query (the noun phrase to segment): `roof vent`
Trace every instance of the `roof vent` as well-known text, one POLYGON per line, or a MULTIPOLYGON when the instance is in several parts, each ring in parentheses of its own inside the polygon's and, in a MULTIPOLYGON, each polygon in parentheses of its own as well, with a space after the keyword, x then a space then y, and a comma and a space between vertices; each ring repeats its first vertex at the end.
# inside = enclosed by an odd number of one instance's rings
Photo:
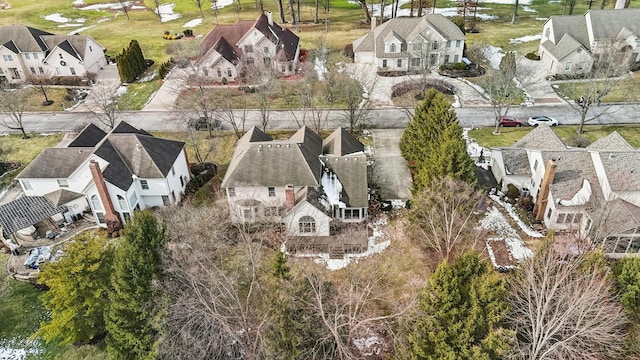
POLYGON ((142 148, 141 144, 137 143, 139 144, 136 144, 136 150, 140 151, 142 148))

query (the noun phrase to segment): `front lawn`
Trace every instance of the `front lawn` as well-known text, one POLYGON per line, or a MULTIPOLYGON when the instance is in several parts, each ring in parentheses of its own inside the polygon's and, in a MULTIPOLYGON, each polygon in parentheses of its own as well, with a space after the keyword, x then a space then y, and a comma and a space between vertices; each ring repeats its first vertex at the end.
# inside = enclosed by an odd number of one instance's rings
POLYGON ((37 156, 45 148, 55 146, 62 138, 62 134, 40 135, 31 134, 29 139, 22 139, 21 135, 12 135, 0 136, 0 148, 2 151, 2 157, 0 157, 0 161, 15 162, 22 164, 20 169, 3 177, 0 182, 0 189, 5 186, 11 183, 17 174, 37 156))

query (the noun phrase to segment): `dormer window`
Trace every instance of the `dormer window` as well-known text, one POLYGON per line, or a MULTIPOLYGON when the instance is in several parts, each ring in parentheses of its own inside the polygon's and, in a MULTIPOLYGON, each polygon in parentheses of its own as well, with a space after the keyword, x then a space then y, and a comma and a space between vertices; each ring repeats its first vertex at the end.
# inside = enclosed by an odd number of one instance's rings
POLYGON ((57 179, 58 186, 61 188, 67 188, 68 186, 68 181, 65 179, 57 179))
POLYGON ((391 43, 389 46, 389 52, 393 53, 397 51, 397 45, 395 43, 391 43))

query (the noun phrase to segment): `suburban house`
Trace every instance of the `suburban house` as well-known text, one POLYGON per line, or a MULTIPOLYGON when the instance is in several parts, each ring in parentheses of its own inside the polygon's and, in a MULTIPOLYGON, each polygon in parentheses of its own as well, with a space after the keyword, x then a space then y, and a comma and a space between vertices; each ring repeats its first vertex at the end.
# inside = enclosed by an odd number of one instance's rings
POLYGON ((36 76, 49 78, 55 76, 84 78, 89 74, 96 73, 106 65, 107 61, 104 52, 105 48, 89 36, 81 35, 56 35, 40 30, 26 26, 18 25, 0 27, 0 82, 23 83, 36 76))
MULTIPOLYGON (((137 129, 122 121, 108 133, 91 124, 87 126, 66 146, 46 149, 16 177, 25 195, 17 201, 39 201, 45 210, 40 214, 20 220, 27 223, 38 220, 37 216, 50 216, 54 208, 60 221, 70 223, 81 216, 93 218, 97 225, 104 227, 111 223, 120 225, 129 222, 135 210, 177 204, 181 199, 186 186, 191 177, 184 143, 155 137, 143 130, 137 129)), ((21 230, 24 223, 15 225, 3 223, 4 232, 21 230)))
POLYGON ((303 127, 287 140, 275 140, 254 126, 238 142, 235 152, 221 186, 225 189, 231 214, 233 220, 240 223, 283 223, 290 236, 330 236, 332 221, 360 223, 366 219, 368 204, 367 161, 363 145, 343 128, 338 128, 324 140, 309 128, 303 127))
POLYGON ((288 29, 284 28, 273 22, 272 13, 268 12, 260 15, 255 21, 241 20, 233 25, 218 25, 209 32, 200 45, 198 65, 200 76, 210 77, 219 82, 235 81, 252 69, 271 68, 279 74, 285 76, 293 74, 298 70, 300 49, 298 36, 288 29))
POLYGON ((353 42, 354 62, 374 65, 378 71, 415 71, 436 68, 442 64, 462 62, 465 36, 458 26, 447 18, 439 14, 429 14, 422 17, 405 17, 391 19, 376 27, 376 19, 372 17, 371 26, 371 31, 353 42))
POLYGON ((573 231, 603 247, 607 254, 636 253, 640 251, 640 151, 631 147, 616 131, 584 148, 570 148, 547 126, 538 126, 511 146, 492 149, 491 170, 505 192, 509 184, 516 186, 522 194, 530 194, 534 201, 534 217, 549 229, 573 231))
POLYGON ((544 23, 539 48, 540 59, 550 74, 577 74, 591 71, 593 64, 601 61, 612 62, 624 68, 640 60, 640 8, 589 10, 583 15, 561 16, 552 16, 544 23))

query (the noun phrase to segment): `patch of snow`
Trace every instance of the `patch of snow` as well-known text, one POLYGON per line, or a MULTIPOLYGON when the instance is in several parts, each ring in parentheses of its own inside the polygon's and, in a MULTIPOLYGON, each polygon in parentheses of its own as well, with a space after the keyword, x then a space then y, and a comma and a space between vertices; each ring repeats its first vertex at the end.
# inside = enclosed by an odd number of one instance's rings
POLYGON ((323 81, 325 80, 324 75, 326 74, 327 70, 325 65, 326 61, 326 60, 319 57, 316 57, 314 61, 314 70, 316 71, 318 78, 318 80, 323 81))
POLYGON ((331 205, 337 205, 341 208, 346 208, 346 204, 340 200, 341 194, 342 194, 343 186, 335 173, 325 168, 321 178, 321 183, 323 191, 331 205))
POLYGON ((392 199, 388 201, 390 201, 393 208, 393 209, 397 209, 406 208, 406 204, 407 202, 406 200, 398 199, 392 199))
MULTIPOLYGON (((512 5, 514 4, 514 0, 488 0, 484 2, 486 3, 503 4, 512 5)), ((520 0, 519 3, 519 5, 529 5, 531 4, 531 0, 520 0)))
POLYGON ((545 21, 549 19, 545 17, 544 17, 536 17, 535 20, 538 21, 545 21))
POLYGON ((507 203, 503 201, 500 196, 492 193, 488 196, 492 199, 506 210, 509 215, 516 223, 528 236, 532 237, 539 238, 543 237, 543 235, 535 231, 523 222, 515 211, 512 204, 507 203))
POLYGON ((175 20, 181 17, 182 15, 174 12, 175 4, 171 3, 166 3, 168 4, 163 4, 159 6, 157 10, 160 15, 162 23, 170 21, 175 20))
POLYGON ((527 107, 532 107, 534 104, 534 100, 530 95, 528 92, 517 78, 514 78, 513 80, 518 88, 522 91, 525 97, 525 99, 522 105, 526 106, 527 107))
POLYGON ((197 18, 190 21, 189 21, 182 26, 184 28, 193 28, 201 24, 203 20, 202 18, 197 18))
POLYGON ((522 11, 527 12, 536 12, 538 11, 530 7, 525 5, 525 6, 522 7, 522 11))
POLYGON ((212 4, 211 9, 216 9, 214 8, 220 9, 233 4, 234 2, 234 0, 212 0, 212 4))
POLYGON ((61 16, 63 15, 59 13, 56 13, 52 14, 44 16, 42 17, 46 20, 51 21, 59 23, 67 23, 71 21, 72 21, 72 19, 61 16))
POLYGON ((516 44, 533 41, 540 40, 542 35, 542 33, 538 33, 540 34, 524 36, 519 38, 511 39, 509 40, 511 44, 516 44))
MULTIPOLYGON (((499 237, 488 239, 488 241, 504 240, 509 249, 509 252, 516 260, 521 261, 532 256, 533 256, 532 250, 528 249, 515 230, 511 227, 502 213, 495 207, 490 207, 487 211, 484 218, 480 222, 480 227, 495 232, 499 237)), ((491 259, 495 262, 495 259, 491 259)))
POLYGON ((155 71, 148 73, 142 78, 137 81, 138 82, 148 82, 153 80, 158 76, 158 72, 156 69, 155 71))
POLYGON ((76 6, 83 5, 84 5, 84 0, 74 0, 72 4, 76 6))
POLYGON ((490 163, 491 155, 490 149, 481 146, 473 139, 469 137, 468 133, 471 128, 463 128, 463 139, 465 140, 467 147, 467 152, 470 156, 475 161, 475 165, 483 168, 487 170, 490 163), (481 154, 483 158, 481 161, 480 156, 481 154))
POLYGON ((76 29, 73 31, 68 33, 67 35, 71 35, 76 34, 81 32, 92 28, 98 25, 90 25, 92 26, 88 26, 76 29))
POLYGON ((123 85, 122 85, 118 87, 114 93, 114 97, 119 97, 123 95, 128 92, 128 87, 123 85))
POLYGON ((36 358, 43 353, 42 347, 39 341, 22 340, 14 338, 9 340, 3 340, 0 343, 0 360, 23 360, 30 356, 36 358))
MULTIPOLYGON (((399 0, 396 15, 397 17, 410 16, 411 11, 410 7, 402 7, 406 4, 410 4, 411 0, 399 0)), ((435 14, 442 14, 443 16, 452 17, 459 16, 457 8, 435 8, 435 14)), ((476 13, 476 18, 480 20, 491 20, 499 18, 494 15, 489 15, 480 13, 476 13)), ((381 11, 380 4, 375 4, 371 6, 373 9, 370 15, 380 17, 381 11)), ((395 4, 390 4, 385 6, 384 11, 385 17, 388 17, 392 14, 392 10, 395 4)), ((425 8, 422 13, 432 13, 433 8, 425 8)), ((353 0, 349 0, 348 4, 359 5, 357 1, 353 0)), ((478 7, 477 11, 487 10, 487 8, 478 7)), ((532 0, 522 0, 528 4, 532 0)), ((473 15, 472 13, 467 16, 472 19, 473 15)), ((414 9, 414 16, 418 11, 414 9)), ((497 0, 500 1, 513 1, 511 0, 497 0)))
POLYGON ((352 341, 354 345, 360 352, 361 356, 369 356, 380 355, 383 348, 383 344, 381 340, 375 335, 371 334, 369 337, 361 338, 353 338, 352 341))
POLYGON ((145 103, 143 107, 147 106, 152 100, 157 93, 159 91, 155 91, 155 92, 151 94, 145 103))
POLYGON ((135 5, 131 6, 131 9, 134 10, 143 10, 148 9, 144 6, 140 6, 135 5))
POLYGON ((481 49, 481 52, 485 58, 494 69, 498 69, 502 58, 506 54, 502 53, 502 48, 489 45, 481 49))
MULTIPOLYGON (((435 14, 440 14, 447 17, 454 17, 459 16, 458 9, 453 7, 451 8, 435 8, 435 14)), ((499 17, 495 15, 490 15, 476 12, 475 17, 480 20, 486 21, 487 20, 494 20, 499 17)), ((491 8, 486 8, 478 7, 476 11, 489 10, 491 8)), ((466 15, 468 19, 473 19, 473 12, 466 15)), ((407 15, 409 15, 410 9, 405 9, 408 11, 407 15)))
POLYGON ((70 23, 66 23, 57 26, 58 28, 73 27, 78 27, 82 26, 82 24, 70 23))
POLYGON ((584 205, 590 199, 592 192, 591 186, 589 180, 583 178, 583 184, 580 190, 578 190, 570 200, 559 200, 560 205, 565 206, 577 206, 584 205))

